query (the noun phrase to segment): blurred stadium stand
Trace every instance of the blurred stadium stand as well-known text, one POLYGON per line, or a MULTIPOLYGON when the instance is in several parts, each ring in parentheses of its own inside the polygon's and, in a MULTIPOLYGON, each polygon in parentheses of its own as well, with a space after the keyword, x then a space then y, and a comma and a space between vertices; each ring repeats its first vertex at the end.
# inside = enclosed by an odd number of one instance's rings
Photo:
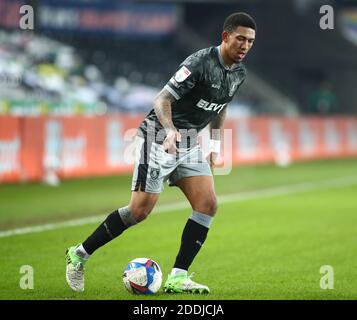
POLYGON ((211 1, 140 1, 29 1, 35 7, 36 25, 34 32, 21 31, 13 20, 19 20, 16 10, 24 1, 0 0, 2 10, 0 24, 0 78, 2 83, 0 109, 3 114, 10 110, 14 114, 45 112, 58 114, 79 113, 91 113, 100 114, 106 111, 133 112, 145 112, 150 109, 152 99, 174 72, 179 63, 188 55, 201 48, 219 44, 221 30, 224 19, 229 13, 239 10, 250 12, 258 22, 257 42, 246 60, 249 72, 247 81, 229 110, 238 115, 263 114, 280 114, 291 115, 310 112, 307 99, 323 81, 329 81, 339 102, 337 111, 341 113, 355 112, 356 107, 352 102, 357 100, 355 85, 355 72, 357 68, 356 46, 343 35, 351 34, 352 27, 346 31, 346 25, 356 23, 355 15, 346 14, 346 6, 351 11, 352 1, 323 1, 315 0, 278 1, 211 1), (336 9, 336 29, 322 32, 319 26, 319 6, 330 2, 336 9), (22 108, 25 104, 31 107, 22 108))
POLYGON ((228 126, 232 128, 235 137, 232 146, 234 163, 272 162, 280 145, 293 160, 355 156, 357 151, 357 118, 349 116, 357 111, 356 75, 357 71, 357 2, 350 0, 251 0, 189 1, 159 0, 155 1, 63 0, 0 0, 0 181, 39 180, 47 170, 55 171, 62 177, 97 175, 119 173, 128 169, 123 157, 125 131, 137 126, 152 106, 153 99, 187 56, 199 49, 220 44, 223 20, 234 11, 246 11, 256 19, 258 27, 255 45, 244 62, 248 70, 248 78, 230 105, 228 126), (25 4, 32 5, 35 13, 35 30, 19 29, 20 7, 25 4), (320 17, 320 5, 333 5, 335 21, 333 30, 322 30, 319 25, 320 17), (105 115, 92 121, 95 115, 105 115), (307 118, 306 115, 321 116, 307 118))

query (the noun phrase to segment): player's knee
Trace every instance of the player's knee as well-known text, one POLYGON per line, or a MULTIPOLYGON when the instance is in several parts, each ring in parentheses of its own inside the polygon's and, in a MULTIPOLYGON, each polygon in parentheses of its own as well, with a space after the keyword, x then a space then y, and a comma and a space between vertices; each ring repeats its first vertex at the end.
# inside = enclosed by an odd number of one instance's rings
POLYGON ((202 198, 202 202, 197 205, 199 206, 194 207, 194 210, 204 213, 208 215, 213 216, 216 214, 217 210, 217 200, 215 196, 211 196, 211 197, 203 199, 202 198))
POLYGON ((131 212, 136 222, 140 222, 144 220, 149 215, 152 210, 152 207, 147 206, 143 205, 144 206, 134 206, 131 208, 131 212))
POLYGON ((216 214, 218 206, 217 204, 217 200, 216 197, 212 197, 208 202, 208 214, 212 216, 214 216, 216 214))

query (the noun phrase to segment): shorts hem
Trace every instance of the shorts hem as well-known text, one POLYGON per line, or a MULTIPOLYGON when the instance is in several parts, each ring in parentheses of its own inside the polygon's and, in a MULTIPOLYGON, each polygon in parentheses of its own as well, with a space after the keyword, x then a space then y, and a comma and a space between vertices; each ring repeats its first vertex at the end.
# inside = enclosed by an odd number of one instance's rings
POLYGON ((140 191, 148 193, 153 193, 158 194, 162 192, 164 190, 151 190, 145 187, 146 188, 143 188, 140 182, 136 182, 135 185, 135 187, 132 187, 131 190, 132 192, 136 192, 140 190, 140 191))
POLYGON ((169 184, 169 187, 177 186, 177 182, 182 179, 184 178, 198 176, 211 176, 211 177, 214 175, 210 174, 199 173, 197 174, 191 174, 186 176, 178 177, 180 178, 173 180, 175 181, 169 181, 168 186, 169 184))

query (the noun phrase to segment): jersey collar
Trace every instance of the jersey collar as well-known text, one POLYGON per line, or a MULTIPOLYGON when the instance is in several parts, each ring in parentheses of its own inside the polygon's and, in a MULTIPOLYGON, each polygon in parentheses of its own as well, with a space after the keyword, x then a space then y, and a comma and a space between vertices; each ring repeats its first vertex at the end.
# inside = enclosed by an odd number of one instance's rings
POLYGON ((239 65, 240 64, 235 63, 230 67, 227 66, 224 61, 221 53, 221 47, 220 45, 216 47, 216 51, 219 59, 219 61, 223 68, 228 71, 232 71, 236 69, 239 65))

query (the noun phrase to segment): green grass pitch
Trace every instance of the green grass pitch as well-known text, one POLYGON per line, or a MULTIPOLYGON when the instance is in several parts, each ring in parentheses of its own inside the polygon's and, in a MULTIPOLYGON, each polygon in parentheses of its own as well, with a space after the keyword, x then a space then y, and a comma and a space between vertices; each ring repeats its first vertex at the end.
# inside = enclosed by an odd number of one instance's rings
MULTIPOLYGON (((86 265, 86 289, 84 293, 75 293, 70 290, 65 281, 65 249, 69 246, 81 242, 96 228, 97 224, 67 227, 36 233, 0 237, 0 299, 221 299, 357 299, 357 159, 345 159, 313 162, 297 163, 287 168, 281 168, 271 165, 236 167, 229 176, 215 176, 217 194, 221 197, 228 194, 234 194, 229 201, 222 201, 203 248, 190 268, 196 274, 194 279, 210 286, 211 294, 207 296, 187 295, 169 295, 162 292, 153 296, 134 296, 127 292, 121 279, 122 271, 130 260, 139 257, 149 257, 157 261, 163 270, 165 279, 173 264, 179 245, 182 230, 190 213, 190 208, 153 213, 142 223, 127 231, 121 236, 97 251, 86 265), (34 271, 34 289, 22 290, 19 285, 22 275, 19 268, 24 265, 31 265, 34 271), (324 264, 333 267, 333 289, 321 289, 319 280, 325 275, 319 271, 324 264), (271 190, 275 188, 287 189, 288 193, 261 196, 260 190, 271 190), (250 193, 252 196, 242 200, 238 195, 250 193), (348 183, 336 183, 339 179, 347 179, 348 183), (294 186, 301 183, 302 187, 297 192, 294 186), (304 189, 305 183, 312 184, 312 188, 304 189)), ((105 215, 114 209, 126 204, 130 196, 130 175, 118 177, 106 177, 66 181, 56 188, 36 184, 0 186, 0 231, 22 227, 98 215, 105 215)), ((173 204, 185 199, 177 188, 166 187, 159 201, 159 206, 173 204)))

